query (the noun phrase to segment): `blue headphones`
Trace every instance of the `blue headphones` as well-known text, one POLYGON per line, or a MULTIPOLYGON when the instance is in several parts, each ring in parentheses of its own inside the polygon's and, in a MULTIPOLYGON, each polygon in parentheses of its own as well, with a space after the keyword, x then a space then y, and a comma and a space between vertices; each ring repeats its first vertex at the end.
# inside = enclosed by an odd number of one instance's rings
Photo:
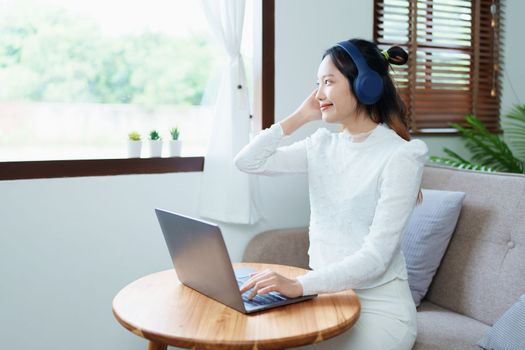
POLYGON ((352 59, 357 67, 358 74, 353 84, 353 89, 359 102, 365 105, 371 105, 377 102, 381 97, 383 90, 383 81, 379 74, 368 66, 362 55, 355 45, 348 41, 343 41, 335 45, 341 47, 352 59))

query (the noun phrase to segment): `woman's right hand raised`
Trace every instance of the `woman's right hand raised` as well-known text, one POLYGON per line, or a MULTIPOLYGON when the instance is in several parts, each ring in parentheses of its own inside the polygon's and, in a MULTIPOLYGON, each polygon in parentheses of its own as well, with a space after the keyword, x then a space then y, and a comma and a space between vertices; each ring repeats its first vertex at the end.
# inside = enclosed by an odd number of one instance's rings
POLYGON ((316 88, 302 103, 297 109, 295 113, 300 115, 307 121, 321 120, 321 112, 319 102, 316 98, 317 90, 316 88))
POLYGON ((316 100, 317 89, 310 94, 294 112, 282 121, 280 123, 282 127, 283 131, 285 135, 290 135, 297 129, 306 123, 312 121, 321 119, 321 114, 319 102, 316 100))

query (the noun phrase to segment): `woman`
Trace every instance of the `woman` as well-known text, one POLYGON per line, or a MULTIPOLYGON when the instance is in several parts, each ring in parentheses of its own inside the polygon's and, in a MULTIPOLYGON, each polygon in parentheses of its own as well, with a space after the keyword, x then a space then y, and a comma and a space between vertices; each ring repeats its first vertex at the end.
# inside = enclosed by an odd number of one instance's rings
POLYGON ((396 46, 382 53, 375 44, 364 40, 354 39, 338 44, 326 51, 318 70, 318 87, 291 115, 258 134, 235 158, 236 167, 247 173, 273 175, 287 173, 308 173, 311 212, 309 228, 310 247, 308 252, 312 271, 295 279, 289 279, 269 270, 257 272, 240 288, 243 293, 252 288, 251 296, 277 291, 289 297, 354 289, 361 302, 361 317, 350 330, 327 341, 303 348, 374 350, 411 349, 415 341, 417 331, 416 310, 408 285, 405 261, 400 249, 400 240, 414 206, 423 198, 420 189, 423 167, 429 149, 422 140, 410 140, 409 121, 389 73, 390 64, 405 64, 409 55, 402 49, 396 46), (305 123, 318 119, 342 125, 342 131, 335 134, 322 127, 307 138, 287 146, 278 147, 281 141, 305 123), (363 77, 372 82, 368 87, 363 77))

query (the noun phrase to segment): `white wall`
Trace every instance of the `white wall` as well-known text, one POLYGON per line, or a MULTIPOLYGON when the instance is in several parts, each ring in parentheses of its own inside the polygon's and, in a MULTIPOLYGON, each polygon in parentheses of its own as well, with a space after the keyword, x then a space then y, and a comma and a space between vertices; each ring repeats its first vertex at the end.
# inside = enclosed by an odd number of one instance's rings
MULTIPOLYGON (((139 175, 40 180, 0 181, 0 330, 0 349, 68 349, 89 350, 95 348, 118 349, 146 349, 146 342, 122 328, 115 320, 111 312, 111 299, 123 286, 141 276, 170 267, 170 262, 153 210, 156 206, 197 216, 201 173, 158 175, 139 175)), ((343 0, 276 0, 276 114, 279 121, 294 109, 314 87, 316 72, 323 51, 335 42, 352 37, 372 38, 372 1, 359 3, 343 0)), ((306 226, 309 218, 307 184, 305 176, 286 176, 261 179, 266 221, 254 226, 236 225, 221 225, 232 260, 239 261, 247 241, 256 233, 270 228, 306 226)), ((507 7, 507 70, 521 99, 525 90, 523 72, 520 65, 525 52, 519 41, 524 26, 518 15, 524 11, 524 4, 518 0, 510 0, 507 7)), ((432 154, 439 154, 444 144, 457 150, 461 148, 456 138, 424 137, 432 154)), ((311 132, 323 122, 304 126, 293 138, 300 138, 311 132)), ((505 84, 504 106, 514 103, 505 84)))

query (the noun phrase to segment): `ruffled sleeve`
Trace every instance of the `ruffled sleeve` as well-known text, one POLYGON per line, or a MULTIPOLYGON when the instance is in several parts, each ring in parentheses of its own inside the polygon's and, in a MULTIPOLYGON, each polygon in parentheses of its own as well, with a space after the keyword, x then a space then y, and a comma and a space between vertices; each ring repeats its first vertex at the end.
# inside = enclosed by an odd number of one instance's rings
POLYGON ((328 131, 325 129, 319 129, 311 135, 304 139, 286 146, 280 146, 281 142, 289 137, 283 134, 284 132, 280 123, 275 123, 270 128, 262 130, 257 136, 238 153, 234 159, 234 163, 238 169, 246 173, 268 175, 306 173, 308 169, 307 152, 307 142, 316 138, 328 131))
POLYGON ((359 250, 338 262, 319 270, 311 271, 298 278, 303 287, 303 291, 305 295, 340 291, 351 288, 357 289, 366 287, 384 274, 400 248, 401 235, 405 229, 416 202, 421 183, 424 165, 428 151, 428 147, 423 141, 414 139, 399 146, 389 158, 381 174, 379 182, 379 196, 373 220, 362 246, 359 250))

